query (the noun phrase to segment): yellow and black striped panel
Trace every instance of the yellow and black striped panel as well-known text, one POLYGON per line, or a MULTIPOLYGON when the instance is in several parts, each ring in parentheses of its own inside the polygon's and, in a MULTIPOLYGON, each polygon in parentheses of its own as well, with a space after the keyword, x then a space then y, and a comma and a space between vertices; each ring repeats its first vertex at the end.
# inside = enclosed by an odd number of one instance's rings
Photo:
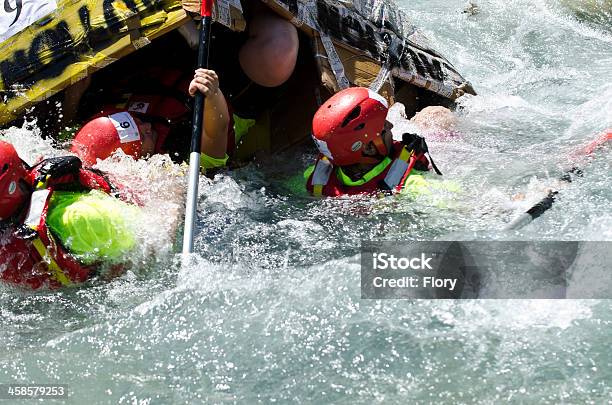
POLYGON ((57 10, 4 41, 0 46, 0 95, 3 102, 0 106, 0 124, 5 124, 16 118, 27 108, 50 97, 71 84, 144 46, 157 37, 181 25, 189 18, 182 9, 180 0, 59 0, 57 10))

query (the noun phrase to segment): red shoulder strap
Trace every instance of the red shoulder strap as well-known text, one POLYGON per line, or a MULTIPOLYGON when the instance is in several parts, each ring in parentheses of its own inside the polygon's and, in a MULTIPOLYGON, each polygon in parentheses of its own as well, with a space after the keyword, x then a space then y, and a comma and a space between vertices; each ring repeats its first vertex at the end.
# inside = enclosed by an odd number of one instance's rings
POLYGON ((78 180, 80 184, 84 187, 88 189, 93 189, 100 190, 108 194, 110 194, 113 188, 104 176, 91 170, 85 169, 80 169, 78 176, 78 180))

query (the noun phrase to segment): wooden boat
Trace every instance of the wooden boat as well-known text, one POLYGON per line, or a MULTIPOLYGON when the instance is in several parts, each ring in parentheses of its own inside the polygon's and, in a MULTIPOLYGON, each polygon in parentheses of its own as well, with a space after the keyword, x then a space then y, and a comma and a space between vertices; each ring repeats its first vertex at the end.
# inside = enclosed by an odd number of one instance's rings
MULTIPOLYGON (((312 116, 318 105, 332 93, 352 85, 370 87, 390 100, 404 102, 409 114, 427 105, 448 105, 465 93, 475 93, 472 87, 445 58, 431 48, 426 39, 391 1, 369 0, 338 1, 333 0, 266 0, 265 5, 300 28, 301 48, 312 49, 312 52, 301 52, 297 68, 288 83, 290 98, 269 107, 244 139, 239 151, 240 157, 248 157, 258 150, 275 151, 300 141, 308 135, 312 116)), ((22 0, 6 8, 0 30, 0 95, 3 100, 0 110, 0 124, 7 125, 22 116, 27 109, 53 96, 72 84, 145 47, 154 46, 157 39, 191 20, 190 11, 199 10, 199 1, 183 0, 22 0)), ((216 0, 214 14, 215 23, 224 25, 235 31, 245 30, 247 23, 243 15, 240 0, 216 0)))

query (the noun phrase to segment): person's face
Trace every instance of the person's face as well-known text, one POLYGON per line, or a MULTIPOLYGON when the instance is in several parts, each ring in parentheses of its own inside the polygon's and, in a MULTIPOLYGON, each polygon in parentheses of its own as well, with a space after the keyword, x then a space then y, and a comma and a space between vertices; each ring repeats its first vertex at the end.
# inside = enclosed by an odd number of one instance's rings
MULTIPOLYGON (((393 128, 393 124, 388 121, 385 121, 385 125, 381 134, 388 150, 391 146, 392 142, 392 136, 391 129, 393 128)), ((370 142, 364 149, 363 154, 366 156, 377 156, 379 153, 375 146, 373 142, 370 142)))
POLYGON ((138 118, 134 118, 135 121, 142 139, 142 155, 145 156, 150 155, 154 153, 157 140, 157 133, 150 122, 144 121, 138 118))
POLYGON ((394 127, 392 123, 388 121, 385 121, 384 129, 382 134, 381 135, 383 138, 387 150, 391 150, 393 142, 393 135, 391 130, 394 127))

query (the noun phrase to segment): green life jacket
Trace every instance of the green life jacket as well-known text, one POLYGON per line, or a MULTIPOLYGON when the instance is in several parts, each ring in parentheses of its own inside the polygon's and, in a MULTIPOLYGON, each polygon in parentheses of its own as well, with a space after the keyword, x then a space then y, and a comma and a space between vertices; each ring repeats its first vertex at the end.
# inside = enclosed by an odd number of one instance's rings
POLYGON ((88 192, 79 192, 57 191, 52 194, 47 215, 47 226, 65 247, 79 260, 86 265, 98 262, 118 262, 135 247, 136 242, 134 230, 139 213, 139 209, 98 190, 92 190, 88 192))

